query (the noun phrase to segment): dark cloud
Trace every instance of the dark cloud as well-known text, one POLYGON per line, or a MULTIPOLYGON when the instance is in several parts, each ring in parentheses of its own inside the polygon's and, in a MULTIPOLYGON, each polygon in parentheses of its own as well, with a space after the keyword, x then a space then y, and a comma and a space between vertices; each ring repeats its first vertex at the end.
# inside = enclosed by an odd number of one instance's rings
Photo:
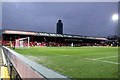
POLYGON ((3 29, 13 29, 20 30, 33 31, 46 32, 55 33, 56 23, 58 19, 62 19, 62 20, 64 24, 64 33, 67 34, 77 34, 91 36, 98 36, 102 37, 110 35, 114 35, 114 34, 116 23, 111 20, 111 16, 115 13, 117 13, 117 2, 77 2, 63 2, 65 3, 59 2, 45 2, 47 3, 38 2, 34 3, 30 2, 4 2, 2 6, 3 10, 2 8, 3 29))

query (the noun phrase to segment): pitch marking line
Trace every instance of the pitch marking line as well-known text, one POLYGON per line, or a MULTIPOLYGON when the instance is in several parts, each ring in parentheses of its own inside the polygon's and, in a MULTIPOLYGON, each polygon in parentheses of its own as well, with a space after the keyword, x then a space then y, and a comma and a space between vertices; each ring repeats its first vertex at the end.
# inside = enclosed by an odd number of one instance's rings
POLYGON ((103 59, 110 58, 119 57, 117 56, 111 56, 109 57, 105 57, 93 59, 96 60, 103 59))
POLYGON ((109 61, 101 60, 97 59, 85 58, 89 60, 90 60, 103 62, 107 63, 116 64, 120 64, 120 63, 109 61))

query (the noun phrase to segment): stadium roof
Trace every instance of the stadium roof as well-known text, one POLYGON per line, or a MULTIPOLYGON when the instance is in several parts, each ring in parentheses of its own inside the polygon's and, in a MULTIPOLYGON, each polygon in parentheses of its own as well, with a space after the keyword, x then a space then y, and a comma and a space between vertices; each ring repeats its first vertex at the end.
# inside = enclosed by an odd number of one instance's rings
POLYGON ((43 36, 56 37, 61 37, 74 38, 79 38, 90 39, 103 40, 108 40, 105 38, 97 37, 83 36, 79 35, 65 34, 59 34, 51 33, 41 32, 27 31, 13 30, 3 30, 3 34, 13 34, 26 35, 30 35, 39 36, 43 36))

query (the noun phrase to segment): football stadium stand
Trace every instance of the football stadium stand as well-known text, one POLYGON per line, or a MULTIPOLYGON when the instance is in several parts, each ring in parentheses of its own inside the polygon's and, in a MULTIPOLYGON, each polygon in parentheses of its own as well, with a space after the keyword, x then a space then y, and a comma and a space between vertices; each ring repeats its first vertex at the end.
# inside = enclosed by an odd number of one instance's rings
POLYGON ((79 35, 63 34, 48 33, 44 32, 38 32, 26 31, 10 30, 3 30, 3 39, 2 44, 6 46, 15 46, 15 40, 18 39, 28 37, 30 37, 30 43, 29 41, 30 46, 71 46, 72 43, 75 46, 107 46, 106 42, 107 42, 108 39, 107 38, 95 37, 85 36, 79 35))

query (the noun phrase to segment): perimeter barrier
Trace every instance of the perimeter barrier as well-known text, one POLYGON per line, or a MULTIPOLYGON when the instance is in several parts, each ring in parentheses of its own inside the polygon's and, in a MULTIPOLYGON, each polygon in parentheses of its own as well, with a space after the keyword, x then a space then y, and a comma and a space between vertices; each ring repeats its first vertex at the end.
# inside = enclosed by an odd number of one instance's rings
POLYGON ((59 73, 45 67, 35 62, 28 59, 22 55, 21 55, 18 53, 14 51, 7 47, 3 46, 2 47, 3 53, 6 60, 3 60, 7 62, 4 62, 4 65, 8 67, 8 71, 10 76, 10 79, 12 79, 16 78, 20 80, 23 79, 29 78, 30 79, 34 79, 32 78, 36 79, 49 80, 57 80, 55 79, 59 80, 57 79, 62 80, 70 80, 69 78, 61 74, 59 74, 59 73))

